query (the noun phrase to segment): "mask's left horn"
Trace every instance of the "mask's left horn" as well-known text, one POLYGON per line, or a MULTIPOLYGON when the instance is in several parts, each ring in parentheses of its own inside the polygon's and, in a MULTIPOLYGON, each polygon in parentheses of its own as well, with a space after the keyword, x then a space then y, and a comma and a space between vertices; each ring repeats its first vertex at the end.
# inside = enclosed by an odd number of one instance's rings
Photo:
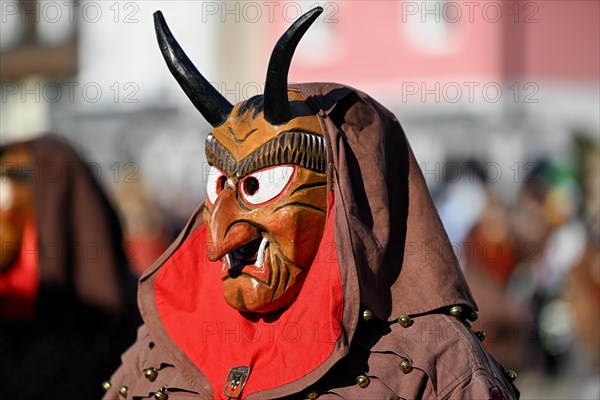
POLYGON ((229 116, 233 107, 202 75, 187 56, 176 40, 173 36, 165 20, 161 11, 154 12, 154 20, 156 33, 159 46, 169 69, 184 91, 195 106, 209 123, 214 127, 221 125, 229 116))

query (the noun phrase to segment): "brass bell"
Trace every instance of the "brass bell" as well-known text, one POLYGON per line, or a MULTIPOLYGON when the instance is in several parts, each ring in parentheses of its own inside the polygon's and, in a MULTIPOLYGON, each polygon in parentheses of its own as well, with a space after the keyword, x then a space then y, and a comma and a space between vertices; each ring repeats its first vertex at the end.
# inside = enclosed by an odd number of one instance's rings
POLYGON ((120 387, 118 391, 119 395, 127 399, 128 387, 124 385, 120 387))
POLYGON ((478 320, 479 315, 477 310, 472 310, 468 318, 468 319, 473 322, 478 320))
POLYGON ((102 383, 102 388, 105 390, 103 391, 108 391, 110 389, 111 385, 110 381, 105 381, 103 382, 102 383))
POLYGON ((318 391, 315 389, 309 389, 307 393, 307 397, 308 399, 313 400, 318 398, 318 391))
POLYGON ((158 391, 154 393, 154 396, 153 396, 155 400, 167 400, 168 398, 168 392, 166 388, 165 387, 161 387, 158 391))
POLYGON ((406 328, 412 325, 413 321, 412 320, 409 316, 405 315, 403 315, 399 317, 398 322, 402 327, 406 328))
POLYGON ((363 320, 368 321, 372 318, 373 314, 371 310, 367 309, 365 309, 362 314, 363 320))
POLYGON ((399 366, 402 372, 406 374, 412 371, 413 368, 409 360, 405 359, 402 359, 404 360, 400 362, 399 366))
POLYGON ((452 306, 449 311, 450 315, 451 315, 458 318, 459 317, 462 315, 462 307, 457 305, 453 306, 452 306))
POLYGON ((480 341, 482 341, 484 340, 486 336, 485 332, 481 331, 476 331, 475 334, 480 341))
POLYGON ((145 377, 151 382, 153 382, 156 378, 158 374, 158 373, 157 369, 153 368, 148 368, 143 371, 145 377))
POLYGON ((364 388, 368 386, 370 382, 370 380, 367 376, 363 375, 359 375, 356 379, 356 382, 359 387, 364 388))
POLYGON ((517 377, 517 373, 513 370, 507 370, 506 373, 506 375, 510 381, 510 382, 514 382, 515 381, 517 377))

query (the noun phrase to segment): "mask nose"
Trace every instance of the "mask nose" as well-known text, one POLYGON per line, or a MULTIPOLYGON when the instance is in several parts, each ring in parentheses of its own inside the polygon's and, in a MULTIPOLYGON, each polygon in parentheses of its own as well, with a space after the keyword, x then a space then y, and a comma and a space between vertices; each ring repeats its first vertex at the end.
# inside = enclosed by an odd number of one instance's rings
POLYGON ((222 258, 228 253, 241 245, 260 238, 261 234, 254 226, 242 220, 241 216, 244 211, 241 208, 236 197, 236 191, 229 187, 227 185, 215 203, 209 227, 210 231, 209 236, 212 241, 208 246, 207 257, 210 261, 216 261, 222 258))

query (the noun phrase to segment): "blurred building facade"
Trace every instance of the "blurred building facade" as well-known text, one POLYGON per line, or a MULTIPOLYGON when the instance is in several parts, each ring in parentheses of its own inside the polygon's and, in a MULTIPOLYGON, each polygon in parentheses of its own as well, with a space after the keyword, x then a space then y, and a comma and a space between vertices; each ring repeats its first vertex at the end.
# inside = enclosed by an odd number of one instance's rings
MULTIPOLYGON (((543 1, 481 2, 431 1, 384 1, 320 2, 325 11, 298 49, 290 74, 291 81, 338 81, 366 91, 397 114, 405 127, 430 184, 439 183, 447 160, 477 156, 494 161, 488 169, 506 192, 526 173, 526 161, 544 154, 564 152, 572 131, 576 129, 595 137, 600 133, 598 88, 600 71, 598 2, 574 0, 568 3, 543 1)), ((51 130, 70 137, 101 164, 106 180, 128 173, 120 165, 132 161, 157 180, 187 187, 186 192, 157 195, 166 206, 176 199, 187 199, 186 213, 202 195, 202 187, 184 171, 201 167, 202 142, 200 138, 209 128, 166 71, 154 40, 152 12, 162 9, 181 43, 199 68, 232 103, 262 92, 268 56, 281 31, 296 17, 316 4, 310 2, 154 1, 129 2, 2 0, 1 80, 2 88, 1 140, 51 130)))

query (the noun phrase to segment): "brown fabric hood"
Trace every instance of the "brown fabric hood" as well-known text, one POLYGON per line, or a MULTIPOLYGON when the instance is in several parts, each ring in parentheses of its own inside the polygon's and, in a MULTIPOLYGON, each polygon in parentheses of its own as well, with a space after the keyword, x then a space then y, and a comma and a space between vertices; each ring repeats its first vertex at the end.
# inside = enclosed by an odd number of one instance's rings
POLYGON ((360 302, 382 320, 392 321, 402 315, 419 314, 457 304, 477 309, 429 193, 422 174, 397 118, 388 110, 364 93, 343 85, 328 83, 290 85, 290 90, 297 90, 306 95, 318 110, 327 141, 328 159, 332 174, 330 182, 335 193, 336 243, 345 284, 345 300, 348 307, 360 292, 360 302))
MULTIPOLYGON (((327 371, 348 353, 359 319, 361 305, 370 309, 381 320, 393 321, 401 315, 416 315, 458 304, 472 309, 476 307, 430 196, 421 172, 415 160, 402 129, 394 115, 368 96, 349 87, 328 83, 290 85, 289 89, 304 94, 318 114, 327 141, 329 188, 334 192, 335 242, 341 273, 344 304, 342 322, 343 330, 330 357, 316 369, 299 380, 277 388, 252 394, 246 398, 276 398, 298 392, 319 380, 327 371)), ((155 302, 154 287, 158 270, 202 223, 202 204, 173 244, 141 277, 138 302, 146 327, 159 346, 176 361, 182 374, 189 377, 198 391, 208 396, 211 391, 208 381, 182 351, 169 337, 161 323, 155 302)))

